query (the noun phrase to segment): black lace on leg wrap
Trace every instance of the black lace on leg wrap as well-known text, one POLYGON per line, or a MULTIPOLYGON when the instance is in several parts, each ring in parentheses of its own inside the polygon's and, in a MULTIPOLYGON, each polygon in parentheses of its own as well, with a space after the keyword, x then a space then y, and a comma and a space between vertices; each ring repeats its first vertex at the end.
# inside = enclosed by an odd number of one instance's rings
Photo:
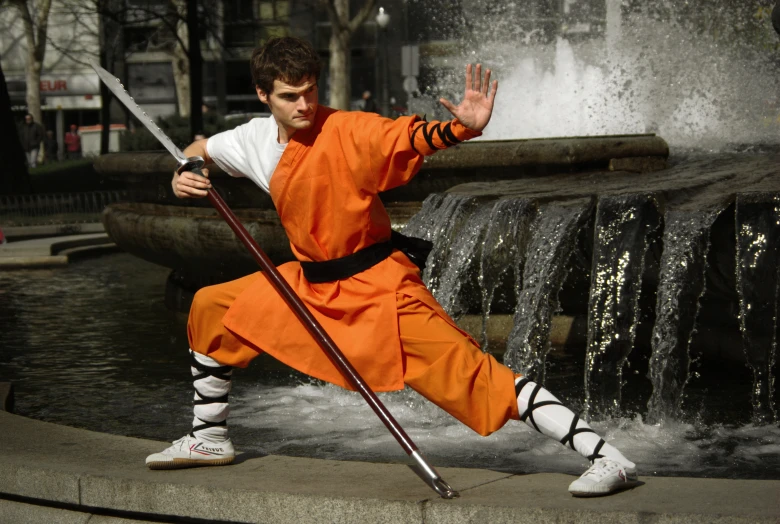
MULTIPOLYGON (((211 376, 227 382, 231 382, 231 376, 228 374, 233 370, 232 366, 225 366, 213 367, 207 366, 197 361, 193 352, 191 352, 191 366, 198 370, 198 374, 193 375, 193 384, 197 394, 200 398, 193 401, 193 405, 200 405, 216 403, 228 403, 229 393, 218 397, 209 397, 200 392, 195 384, 199 380, 211 376)), ((226 420, 219 422, 210 422, 204 421, 204 423, 193 427, 189 435, 195 438, 194 432, 208 428, 227 425, 226 420)))
MULTIPOLYGON (((543 401, 536 403, 534 402, 538 393, 543 387, 536 383, 528 401, 528 407, 525 412, 521 416, 520 420, 524 422, 528 419, 535 429, 541 433, 541 431, 534 420, 533 411, 539 408, 549 405, 557 405, 564 406, 561 402, 553 400, 543 401)), ((569 431, 560 441, 564 445, 569 444, 570 448, 576 451, 573 440, 575 435, 582 433, 595 433, 595 431, 589 427, 583 428, 576 428, 580 418, 574 414, 569 431)), ((602 439, 600 439, 592 454, 587 456, 588 460, 592 461, 603 456, 598 453, 606 442, 602 439)), ((516 396, 519 400, 520 393, 527 384, 532 381, 527 378, 523 378, 515 385, 516 396)))

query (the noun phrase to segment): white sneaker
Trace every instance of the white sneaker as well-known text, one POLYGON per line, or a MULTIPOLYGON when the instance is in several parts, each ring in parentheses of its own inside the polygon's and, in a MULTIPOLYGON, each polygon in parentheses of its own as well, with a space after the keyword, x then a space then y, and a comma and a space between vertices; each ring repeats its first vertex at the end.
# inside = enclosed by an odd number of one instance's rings
POLYGON ((606 458, 598 458, 593 463, 579 478, 570 484, 569 491, 572 495, 581 497, 602 496, 638 485, 637 473, 635 468, 628 468, 617 462, 606 458))
POLYGON ((146 464, 151 470, 166 469, 175 469, 202 466, 215 466, 231 464, 236 456, 232 442, 228 439, 220 443, 214 443, 203 441, 193 437, 188 434, 178 440, 174 441, 172 446, 159 453, 152 454, 146 458, 146 464))

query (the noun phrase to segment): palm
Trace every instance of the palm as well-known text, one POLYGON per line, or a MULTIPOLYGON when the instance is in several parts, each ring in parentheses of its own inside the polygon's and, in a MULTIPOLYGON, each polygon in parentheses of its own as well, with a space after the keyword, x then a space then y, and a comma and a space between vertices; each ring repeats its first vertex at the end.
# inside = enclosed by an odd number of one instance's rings
POLYGON ((490 77, 491 71, 487 69, 483 80, 479 63, 476 67, 476 78, 474 78, 471 63, 466 68, 466 80, 463 100, 456 106, 444 98, 440 99, 440 103, 446 107, 464 126, 475 131, 482 131, 486 126, 491 118, 497 89, 497 81, 493 82, 491 90, 490 77))

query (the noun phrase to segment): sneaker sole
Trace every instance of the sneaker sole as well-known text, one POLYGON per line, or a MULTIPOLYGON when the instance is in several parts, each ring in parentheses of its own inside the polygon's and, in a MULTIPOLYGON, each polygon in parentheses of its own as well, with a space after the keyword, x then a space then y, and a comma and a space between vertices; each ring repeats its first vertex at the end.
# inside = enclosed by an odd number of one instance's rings
POLYGON ((589 497, 595 497, 606 496, 623 491, 628 489, 633 488, 639 485, 639 481, 630 481, 616 486, 613 490, 602 492, 593 492, 571 491, 570 492, 573 496, 582 498, 589 497))
POLYGON ((227 458, 217 459, 212 460, 194 459, 182 459, 180 458, 169 461, 156 461, 147 463, 147 467, 152 470, 159 470, 180 469, 205 466, 219 466, 228 465, 233 462, 235 457, 231 457, 227 458))

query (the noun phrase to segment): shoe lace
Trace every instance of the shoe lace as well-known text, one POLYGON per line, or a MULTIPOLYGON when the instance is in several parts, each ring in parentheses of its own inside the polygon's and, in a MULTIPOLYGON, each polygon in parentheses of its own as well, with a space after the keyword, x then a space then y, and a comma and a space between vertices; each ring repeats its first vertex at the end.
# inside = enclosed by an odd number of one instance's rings
POLYGON ((619 464, 613 461, 604 459, 597 459, 581 477, 591 476, 599 479, 609 474, 615 469, 619 467, 619 464))
POLYGON ((186 436, 172 442, 172 447, 176 447, 180 450, 182 447, 187 446, 188 437, 186 436))

